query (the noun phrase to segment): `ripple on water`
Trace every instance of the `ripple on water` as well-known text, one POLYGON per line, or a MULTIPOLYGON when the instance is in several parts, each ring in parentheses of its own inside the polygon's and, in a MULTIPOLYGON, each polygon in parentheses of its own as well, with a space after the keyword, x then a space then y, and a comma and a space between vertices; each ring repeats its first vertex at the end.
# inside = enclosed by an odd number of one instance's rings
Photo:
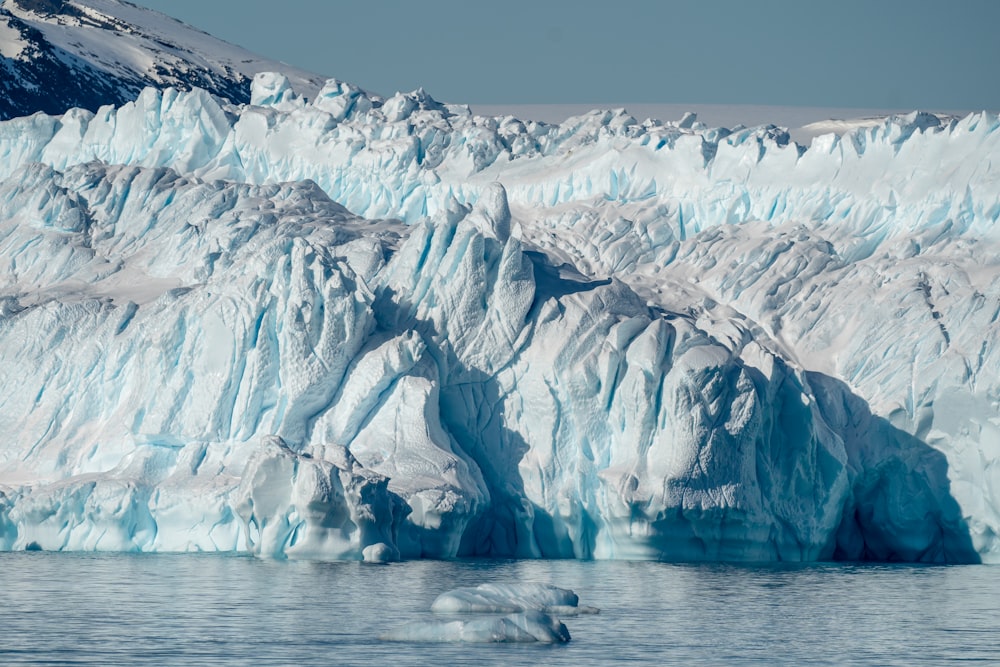
POLYGON ((1000 663, 1000 567, 978 565, 941 567, 837 565, 769 566, 558 561, 417 561, 374 567, 362 564, 267 561, 220 555, 128 555, 5 553, 0 556, 0 664, 7 665, 363 665, 570 665, 593 664, 778 665, 910 665, 973 661, 1000 663), (574 639, 566 645, 438 645, 379 642, 379 634, 402 623, 427 617, 432 601, 444 590, 487 583, 540 582, 575 590, 583 603, 601 608, 601 615, 563 618, 574 639))

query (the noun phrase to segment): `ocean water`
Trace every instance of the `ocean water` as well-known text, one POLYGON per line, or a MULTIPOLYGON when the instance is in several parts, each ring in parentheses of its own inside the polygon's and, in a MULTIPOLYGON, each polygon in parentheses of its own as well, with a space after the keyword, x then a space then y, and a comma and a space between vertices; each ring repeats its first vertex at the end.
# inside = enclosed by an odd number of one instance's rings
POLYGON ((384 565, 267 561, 223 555, 140 555, 5 553, 0 554, 0 665, 439 665, 908 665, 960 663, 1000 664, 1000 567, 819 564, 802 566, 553 561, 421 561, 384 565), (563 645, 382 643, 377 635, 408 621, 432 618, 428 607, 438 594, 456 586, 533 580, 575 589, 584 604, 601 607, 601 614, 564 619, 574 639, 563 645))

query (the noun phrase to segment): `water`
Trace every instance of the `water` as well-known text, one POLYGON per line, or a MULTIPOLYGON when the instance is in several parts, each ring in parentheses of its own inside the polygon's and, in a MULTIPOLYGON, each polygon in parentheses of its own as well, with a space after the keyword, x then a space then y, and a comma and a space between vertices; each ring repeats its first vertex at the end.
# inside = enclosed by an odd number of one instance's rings
POLYGON ((953 662, 1000 663, 1000 567, 976 566, 937 567, 828 565, 794 566, 674 565, 658 563, 539 561, 411 562, 381 566, 352 563, 271 562, 233 556, 0 553, 0 665, 439 665, 776 665, 937 665, 953 662), (580 594, 581 603, 601 607, 601 615, 563 619, 574 637, 567 645, 466 645, 385 643, 377 634, 411 620, 430 618, 429 605, 440 592, 458 586, 533 580, 572 588, 580 594))

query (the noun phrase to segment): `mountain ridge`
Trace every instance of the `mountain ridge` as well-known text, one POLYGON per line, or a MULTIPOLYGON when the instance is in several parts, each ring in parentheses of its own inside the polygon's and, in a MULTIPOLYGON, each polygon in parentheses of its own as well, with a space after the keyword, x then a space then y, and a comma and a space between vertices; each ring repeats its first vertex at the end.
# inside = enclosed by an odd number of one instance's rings
POLYGON ((236 104, 250 102, 250 83, 257 72, 282 71, 298 94, 312 96, 323 84, 326 78, 279 62, 267 60, 158 12, 119 0, 4 0, 0 5, 0 120, 43 112, 58 116, 74 106, 94 111, 105 105, 119 106, 134 99, 144 87, 191 89, 196 86, 236 104))

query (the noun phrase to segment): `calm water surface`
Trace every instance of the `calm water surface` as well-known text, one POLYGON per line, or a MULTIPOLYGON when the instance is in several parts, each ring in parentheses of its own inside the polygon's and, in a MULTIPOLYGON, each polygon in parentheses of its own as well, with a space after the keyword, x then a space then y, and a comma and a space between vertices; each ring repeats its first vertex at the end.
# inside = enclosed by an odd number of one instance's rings
POLYGON ((935 665, 957 662, 1000 664, 1000 566, 931 567, 828 565, 794 566, 675 565, 654 563, 547 561, 410 562, 381 566, 347 563, 270 562, 235 556, 0 553, 0 665, 437 665, 778 665, 935 665), (585 604, 601 607, 601 615, 563 619, 574 637, 569 644, 559 646, 408 644, 379 642, 379 633, 411 620, 430 618, 429 605, 439 593, 457 586, 533 580, 575 589, 585 604))

